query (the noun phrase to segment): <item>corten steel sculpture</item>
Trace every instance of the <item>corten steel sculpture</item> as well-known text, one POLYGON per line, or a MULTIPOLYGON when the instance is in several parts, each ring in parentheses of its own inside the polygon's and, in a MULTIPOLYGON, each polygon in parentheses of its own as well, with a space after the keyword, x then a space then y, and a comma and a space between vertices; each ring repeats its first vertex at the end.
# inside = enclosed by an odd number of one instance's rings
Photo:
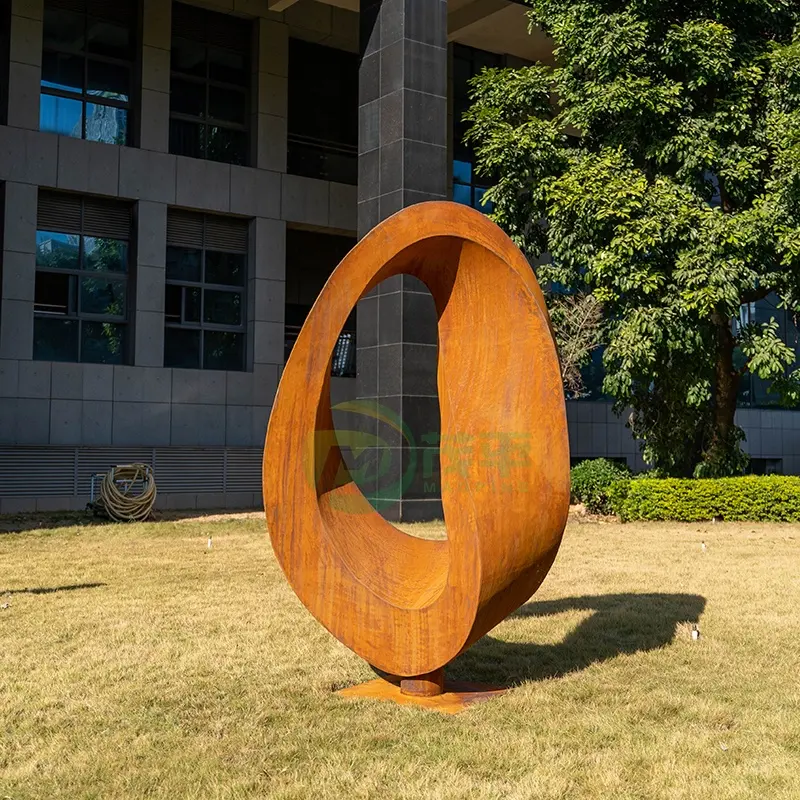
POLYGON ((558 358, 544 299, 527 260, 503 231, 479 212, 456 203, 432 202, 409 207, 377 226, 345 258, 330 277, 306 321, 285 368, 269 424, 264 461, 264 496, 268 528, 276 556, 296 594, 312 614, 337 638, 380 671, 398 679, 378 680, 344 692, 351 695, 385 697, 453 710, 479 694, 443 695, 443 667, 530 598, 541 584, 555 558, 567 518, 569 502, 569 453, 565 407, 558 358), (447 541, 427 541, 402 533, 375 512, 348 474, 338 447, 331 439, 330 363, 337 339, 357 300, 383 280, 402 273, 418 277, 432 292, 438 314, 439 355, 438 378, 441 419, 441 484, 447 541), (486 458, 474 442, 500 442, 500 453, 486 458))

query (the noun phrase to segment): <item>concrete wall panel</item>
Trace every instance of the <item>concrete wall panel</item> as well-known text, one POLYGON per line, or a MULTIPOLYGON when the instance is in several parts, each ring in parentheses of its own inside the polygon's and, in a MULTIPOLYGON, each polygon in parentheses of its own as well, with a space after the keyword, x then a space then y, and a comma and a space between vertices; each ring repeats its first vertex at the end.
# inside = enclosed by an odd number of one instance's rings
POLYGON ((77 445, 82 443, 82 424, 83 402, 79 400, 67 400, 53 399, 50 404, 50 443, 56 445, 77 445))
POLYGON ((57 187, 64 190, 116 197, 119 193, 120 150, 119 146, 66 137, 59 137, 57 187))
POLYGON ((177 157, 162 153, 127 147, 122 147, 120 151, 119 193, 121 197, 171 204, 175 204, 177 157))
POLYGON ((180 156, 177 159, 176 200, 177 206, 221 212, 230 212, 230 181, 231 167, 227 164, 188 158, 180 156))

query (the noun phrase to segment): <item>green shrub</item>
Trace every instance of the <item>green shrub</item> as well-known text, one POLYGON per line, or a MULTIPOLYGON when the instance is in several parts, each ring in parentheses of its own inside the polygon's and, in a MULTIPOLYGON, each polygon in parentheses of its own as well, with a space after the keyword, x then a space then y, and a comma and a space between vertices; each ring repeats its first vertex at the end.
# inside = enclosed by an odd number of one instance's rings
POLYGON ((608 489, 609 507, 624 520, 701 521, 719 518, 728 521, 759 521, 800 522, 800 477, 770 475, 712 479, 656 479, 648 478, 619 481, 608 489))
POLYGON ((571 469, 571 490, 573 502, 579 502, 584 504, 590 513, 601 514, 608 514, 613 513, 608 501, 608 489, 614 483, 630 476, 630 472, 627 467, 605 459, 597 459, 584 461, 571 469))

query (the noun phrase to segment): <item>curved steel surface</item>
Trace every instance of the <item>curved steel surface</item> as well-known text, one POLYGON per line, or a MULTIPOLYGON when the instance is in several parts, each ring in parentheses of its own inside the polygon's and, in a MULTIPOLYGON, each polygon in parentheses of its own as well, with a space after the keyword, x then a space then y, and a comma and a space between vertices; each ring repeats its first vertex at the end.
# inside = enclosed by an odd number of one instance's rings
POLYGON ((569 453, 565 406, 557 353, 542 292, 525 257, 501 229, 477 211, 455 203, 433 202, 408 207, 379 225, 346 256, 331 276, 310 313, 284 370, 267 431, 263 475, 267 523, 275 554, 294 591, 313 615, 337 638, 377 668, 399 676, 423 675, 443 666, 527 600, 540 585, 555 558, 567 518, 569 503, 569 453), (347 472, 333 429, 330 395, 330 361, 340 332, 357 301, 384 279, 403 273, 417 277, 431 290, 438 314, 439 353, 438 382, 441 419, 441 485, 447 540, 438 543, 409 536, 385 521, 369 504, 347 472))

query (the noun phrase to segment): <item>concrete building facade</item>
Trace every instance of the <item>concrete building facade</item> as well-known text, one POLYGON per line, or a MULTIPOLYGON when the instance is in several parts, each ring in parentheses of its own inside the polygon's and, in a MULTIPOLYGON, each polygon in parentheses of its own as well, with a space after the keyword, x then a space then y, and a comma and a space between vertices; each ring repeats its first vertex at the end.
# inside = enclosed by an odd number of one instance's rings
MULTIPOLYGON (((261 449, 281 370, 299 328, 331 270, 354 243, 382 219, 411 203, 448 197, 477 206, 485 190, 460 137, 466 79, 483 65, 522 63, 551 58, 546 37, 527 32, 524 6, 509 0, 189 0, 0 0, 0 513, 84 507, 91 475, 115 464, 142 460, 155 466, 162 508, 244 507, 260 504, 261 449)), ((442 516, 437 487, 436 317, 426 287, 406 276, 383 283, 359 303, 333 354, 332 402, 359 401, 337 416, 337 424, 371 435, 373 444, 354 453, 367 492, 381 500, 387 518, 414 520, 442 516), (380 420, 383 412, 407 423, 410 440, 380 420)), ((607 402, 568 403, 574 457, 610 456, 641 467, 636 445, 607 402)), ((750 451, 764 470, 800 473, 800 414, 743 407, 750 451)))

